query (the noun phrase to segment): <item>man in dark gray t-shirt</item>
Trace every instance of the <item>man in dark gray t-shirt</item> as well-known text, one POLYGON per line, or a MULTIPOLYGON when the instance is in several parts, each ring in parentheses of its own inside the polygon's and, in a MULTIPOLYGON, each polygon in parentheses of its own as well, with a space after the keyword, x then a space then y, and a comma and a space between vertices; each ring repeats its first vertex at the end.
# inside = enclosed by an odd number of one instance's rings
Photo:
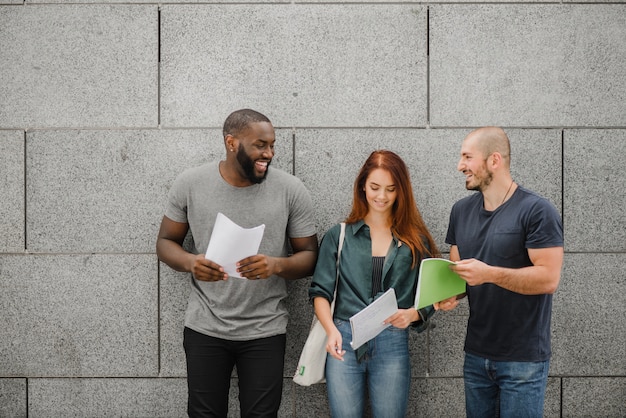
POLYGON ((317 256, 317 240, 312 202, 309 193, 299 179, 278 169, 269 167, 273 156, 275 139, 274 129, 268 118, 254 110, 244 109, 232 113, 224 123, 225 160, 212 162, 186 170, 177 177, 169 192, 167 205, 157 240, 157 256, 176 271, 192 272, 189 301, 185 317, 184 344, 187 360, 188 398, 188 412, 191 417, 226 417, 228 413, 228 396, 233 366, 237 368, 241 416, 276 417, 281 402, 287 314, 284 300, 287 295, 285 279, 298 279, 312 274, 317 256), (230 277, 219 264, 204 257, 218 212, 243 228, 266 225, 258 254, 237 262, 238 277, 230 277), (187 252, 182 245, 188 230, 192 235, 194 246, 192 252, 187 252))
MULTIPOLYGON (((552 296, 559 284, 563 258, 563 230, 560 217, 553 205, 544 198, 516 184, 510 175, 510 147, 508 138, 502 128, 486 127, 471 132, 463 142, 458 168, 466 177, 466 189, 479 192, 458 201, 452 209, 445 243, 451 244, 450 259, 457 262, 453 268, 467 283, 467 293, 470 309, 465 346, 464 378, 467 417, 541 417, 549 369, 552 296)), ((456 300, 452 299, 439 304, 444 311, 457 304, 456 300)))

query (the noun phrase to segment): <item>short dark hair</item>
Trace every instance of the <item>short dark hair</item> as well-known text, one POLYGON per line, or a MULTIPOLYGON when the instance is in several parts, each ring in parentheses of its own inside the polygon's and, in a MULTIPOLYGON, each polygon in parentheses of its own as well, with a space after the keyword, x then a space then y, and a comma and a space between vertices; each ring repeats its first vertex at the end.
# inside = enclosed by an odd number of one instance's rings
POLYGON ((236 136, 240 132, 248 127, 251 123, 264 122, 271 123, 269 119, 264 115, 256 111, 249 109, 242 109, 233 112, 228 116, 224 123, 223 130, 223 134, 224 138, 228 135, 236 136))

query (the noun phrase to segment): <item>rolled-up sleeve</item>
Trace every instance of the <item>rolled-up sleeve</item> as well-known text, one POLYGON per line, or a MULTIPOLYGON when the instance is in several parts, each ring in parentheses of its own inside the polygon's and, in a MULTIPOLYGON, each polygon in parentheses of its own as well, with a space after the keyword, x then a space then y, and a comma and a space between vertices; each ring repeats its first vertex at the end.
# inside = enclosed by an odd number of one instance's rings
POLYGON ((336 277, 336 264, 338 248, 338 238, 340 225, 335 225, 329 229, 323 238, 320 246, 318 258, 315 270, 309 291, 309 300, 311 301, 317 297, 323 297, 332 303, 334 293, 336 277))

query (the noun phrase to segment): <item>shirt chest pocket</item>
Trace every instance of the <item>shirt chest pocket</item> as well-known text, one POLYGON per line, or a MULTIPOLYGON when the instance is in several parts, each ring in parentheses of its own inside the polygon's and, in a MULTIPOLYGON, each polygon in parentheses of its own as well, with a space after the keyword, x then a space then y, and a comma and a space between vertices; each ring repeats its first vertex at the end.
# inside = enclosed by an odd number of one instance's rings
POLYGON ((494 231, 491 244, 493 253, 495 256, 501 259, 510 259, 522 256, 525 252, 525 242, 524 231, 520 228, 516 228, 514 229, 503 229, 494 231))

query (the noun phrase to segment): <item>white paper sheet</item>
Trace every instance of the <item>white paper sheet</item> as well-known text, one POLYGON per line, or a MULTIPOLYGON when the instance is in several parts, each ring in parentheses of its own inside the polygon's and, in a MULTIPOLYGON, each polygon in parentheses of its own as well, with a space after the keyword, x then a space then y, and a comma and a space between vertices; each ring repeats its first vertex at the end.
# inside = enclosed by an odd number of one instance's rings
POLYGON ((398 310, 395 289, 391 288, 365 308, 350 318, 352 333, 352 340, 350 343, 352 348, 356 349, 378 335, 378 334, 391 325, 389 324, 383 324, 383 322, 398 310))
POLYGON ((244 228, 238 225, 221 213, 218 213, 207 250, 205 256, 208 259, 222 266, 227 274, 233 277, 242 278, 236 270, 236 263, 245 258, 257 254, 260 246, 264 231, 265 225, 263 224, 253 228, 244 228))

